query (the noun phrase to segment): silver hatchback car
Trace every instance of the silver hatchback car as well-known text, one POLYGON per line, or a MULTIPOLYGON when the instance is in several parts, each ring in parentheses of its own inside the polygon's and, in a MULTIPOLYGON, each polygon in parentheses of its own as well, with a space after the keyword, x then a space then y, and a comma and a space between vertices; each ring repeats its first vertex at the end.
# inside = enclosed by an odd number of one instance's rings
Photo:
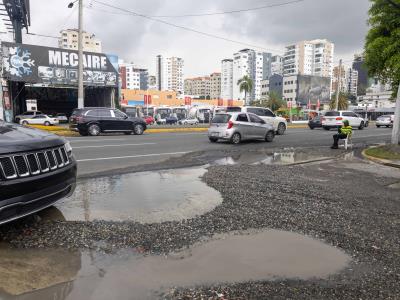
POLYGON ((238 144, 244 140, 250 140, 261 139, 267 142, 272 142, 275 136, 275 132, 273 126, 267 123, 255 114, 249 113, 234 112, 232 113, 215 114, 208 132, 208 137, 211 142, 216 142, 219 140, 229 140, 232 144, 238 144))

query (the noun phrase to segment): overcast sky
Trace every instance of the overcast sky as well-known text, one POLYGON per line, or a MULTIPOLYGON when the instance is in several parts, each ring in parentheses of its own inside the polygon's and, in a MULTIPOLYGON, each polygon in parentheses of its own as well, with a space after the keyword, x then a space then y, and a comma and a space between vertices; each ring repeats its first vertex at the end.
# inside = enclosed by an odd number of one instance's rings
MULTIPOLYGON (((335 43, 335 61, 342 57, 346 62, 352 59, 354 53, 361 52, 367 30, 367 21, 369 4, 369 0, 305 0, 297 3, 247 12, 203 17, 169 18, 162 18, 164 21, 234 40, 262 47, 275 54, 282 54, 285 45, 306 39, 327 38, 335 43)), ((148 68, 153 75, 155 71, 155 58, 158 54, 183 57, 185 61, 184 77, 203 75, 220 70, 220 61, 225 58, 231 58, 234 52, 247 46, 208 37, 128 14, 102 5, 92 0, 85 0, 84 21, 85 30, 95 34, 103 41, 103 52, 116 54, 127 62, 133 62, 139 66, 148 68)), ((100 0, 103 2, 147 15, 173 15, 194 14, 244 9, 266 5, 292 2, 293 0, 151 0, 142 1, 122 0, 100 0)), ((77 9, 67 9, 70 0, 31 0, 31 16, 32 24, 30 31, 34 33, 57 36, 62 29, 77 27, 77 9)), ((24 35, 24 43, 53 46, 57 45, 57 39, 28 36, 24 35)))

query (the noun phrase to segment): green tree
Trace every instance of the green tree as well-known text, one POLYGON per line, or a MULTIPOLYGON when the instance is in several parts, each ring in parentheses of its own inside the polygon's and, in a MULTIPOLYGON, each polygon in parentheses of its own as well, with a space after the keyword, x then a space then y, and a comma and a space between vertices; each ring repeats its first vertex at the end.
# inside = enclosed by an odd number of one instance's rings
POLYGON ((371 0, 372 5, 369 11, 369 22, 370 28, 366 38, 365 47, 365 60, 370 76, 378 77, 382 82, 391 82, 393 89, 393 95, 395 98, 400 81, 400 0, 371 0))
POLYGON ((247 74, 240 79, 238 80, 237 84, 239 87, 241 94, 244 90, 245 94, 245 101, 247 101, 247 95, 251 93, 253 89, 253 81, 247 74))
MULTIPOLYGON (((339 97, 338 106, 338 110, 347 110, 349 105, 348 100, 349 102, 347 95, 344 93, 340 92, 339 97)), ((330 104, 330 109, 334 110, 336 107, 336 93, 332 95, 332 96, 330 104)))
POLYGON ((270 108, 272 111, 276 111, 280 108, 285 106, 286 103, 283 100, 276 91, 271 91, 270 90, 268 99, 266 102, 266 107, 270 108))

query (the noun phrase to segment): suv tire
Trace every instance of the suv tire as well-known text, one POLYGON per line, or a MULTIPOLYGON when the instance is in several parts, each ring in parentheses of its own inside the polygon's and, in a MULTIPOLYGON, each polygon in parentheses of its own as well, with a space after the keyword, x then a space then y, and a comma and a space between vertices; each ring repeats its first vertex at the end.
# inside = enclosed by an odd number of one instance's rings
POLYGON ((209 141, 212 143, 216 143, 218 140, 218 139, 213 137, 209 137, 209 141))
POLYGON ((265 137, 265 141, 268 142, 272 142, 274 139, 275 135, 274 131, 268 131, 265 137))
POLYGON ((357 128, 360 130, 363 130, 364 128, 364 124, 363 120, 360 124, 361 125, 357 128))
POLYGON ((101 130, 100 131, 100 127, 97 124, 93 124, 89 126, 88 130, 88 134, 91 136, 97 136, 99 135, 101 130))
POLYGON ((50 122, 46 121, 44 122, 44 126, 50 126, 51 125, 50 122))
POLYGON ((238 143, 239 145, 241 141, 241 137, 240 133, 236 132, 232 135, 232 136, 230 140, 232 144, 238 145, 238 143))
POLYGON ((284 123, 279 123, 277 131, 278 136, 279 135, 284 135, 285 131, 286 131, 286 127, 284 123))
POLYGON ((139 124, 135 124, 133 128, 133 131, 135 135, 142 135, 144 131, 144 129, 143 125, 139 124))
POLYGON ((29 124, 28 121, 22 121, 22 125, 26 125, 25 126, 29 124))

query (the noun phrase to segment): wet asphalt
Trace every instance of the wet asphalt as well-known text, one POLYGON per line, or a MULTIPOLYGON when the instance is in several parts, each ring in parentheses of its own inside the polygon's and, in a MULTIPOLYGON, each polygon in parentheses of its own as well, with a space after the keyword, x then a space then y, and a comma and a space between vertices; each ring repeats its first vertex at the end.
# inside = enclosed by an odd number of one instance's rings
MULTIPOLYGON (((364 131, 355 131, 354 149, 333 151, 326 147, 326 141, 334 132, 297 130, 277 138, 275 143, 246 143, 237 147, 225 144, 208 144, 204 135, 185 135, 184 142, 175 137, 157 136, 127 137, 128 141, 117 141, 118 136, 107 137, 107 143, 130 143, 131 139, 154 142, 167 147, 168 152, 179 148, 181 142, 191 153, 164 156, 161 160, 129 158, 129 166, 121 166, 118 158, 107 160, 109 169, 99 160, 90 160, 90 170, 86 173, 80 169, 80 185, 87 181, 108 180, 111 174, 166 169, 199 166, 207 167, 207 171, 202 178, 202 182, 222 196, 222 203, 187 219, 148 223, 131 220, 67 221, 60 205, 57 218, 41 215, 28 218, 0 227, 0 241, 14 249, 57 249, 74 253, 79 250, 85 253, 78 264, 74 255, 75 274, 73 283, 41 290, 40 294, 25 294, 25 299, 50 299, 55 297, 65 299, 100 299, 175 299, 400 299, 400 238, 398 234, 400 215, 400 190, 395 188, 400 180, 400 171, 366 162, 357 155, 365 145, 383 142, 389 138, 390 131, 371 128, 364 131), (121 265, 121 269, 103 266, 105 259, 100 253, 115 255, 122 250, 132 251, 137 255, 153 256, 158 267, 157 259, 184 250, 190 250, 197 244, 206 244, 209 239, 220 235, 245 234, 254 231, 277 230, 309 237, 341 251, 350 257, 350 262, 337 271, 322 277, 315 273, 305 278, 289 276, 284 273, 256 276, 234 280, 225 276, 206 284, 197 278, 182 285, 171 280, 142 297, 137 295, 130 288, 125 257, 111 260, 111 265, 121 265), (89 276, 84 272, 88 265, 96 270, 89 276), (275 160, 284 161, 290 165, 270 164, 275 160), (308 161, 309 157, 318 158, 317 163, 308 161)), ((79 148, 74 150, 78 160, 115 156, 113 148, 126 151, 136 146, 115 146, 117 147, 79 148)), ((89 146, 101 142, 99 137, 89 141, 74 141, 73 145, 89 146)), ((268 257, 253 261, 258 265, 268 265, 268 257)), ((94 185, 94 193, 105 186, 101 181, 94 185)), ((0 299, 18 299, 13 297, 0 292, 0 299)), ((281 245, 283 253, 295 245, 281 245)), ((221 247, 228 255, 230 243, 221 247)), ((231 272, 240 272, 232 261, 231 272)), ((145 151, 134 148, 136 156, 145 151)), ((141 265, 146 271, 152 265, 145 264, 141 265)), ((9 279, 0 277, 0 285, 9 279)), ((172 260, 185 259, 177 255, 172 260)), ((119 181, 115 186, 118 195, 119 181)), ((319 262, 315 256, 315 266, 319 262)), ((240 250, 246 252, 245 246, 240 250)))

